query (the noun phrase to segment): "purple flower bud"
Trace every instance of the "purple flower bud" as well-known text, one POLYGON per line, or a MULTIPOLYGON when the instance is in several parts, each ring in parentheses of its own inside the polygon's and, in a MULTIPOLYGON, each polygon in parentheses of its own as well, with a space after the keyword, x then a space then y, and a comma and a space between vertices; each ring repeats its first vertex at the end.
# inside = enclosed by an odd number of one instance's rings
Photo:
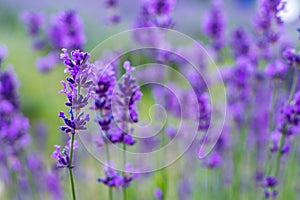
POLYGON ((156 188, 154 192, 154 195, 155 199, 161 200, 163 198, 163 194, 161 189, 160 188, 156 188))

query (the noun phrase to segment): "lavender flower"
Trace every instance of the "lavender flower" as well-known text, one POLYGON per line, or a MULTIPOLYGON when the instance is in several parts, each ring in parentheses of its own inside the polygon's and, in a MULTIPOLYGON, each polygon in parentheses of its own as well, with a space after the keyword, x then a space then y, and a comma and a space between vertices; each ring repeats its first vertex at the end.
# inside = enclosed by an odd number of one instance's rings
POLYGON ((57 57, 57 53, 55 52, 50 52, 49 54, 43 57, 39 57, 36 61, 36 68, 41 72, 45 73, 51 71, 55 65, 56 65, 58 61, 57 57))
POLYGON ((175 4, 175 0, 151 0, 149 1, 143 1, 142 4, 140 16, 137 19, 137 23, 136 21, 135 27, 139 28, 146 27, 151 27, 153 26, 165 28, 170 28, 174 27, 174 23, 171 17, 171 12, 174 8, 175 4))
POLYGON ((249 57, 254 61, 256 60, 256 56, 253 50, 253 49, 250 37, 247 33, 245 29, 241 28, 238 28, 234 30, 231 37, 231 41, 230 43, 231 49, 235 58, 242 57, 249 57))
POLYGON ((107 23, 110 24, 116 24, 120 23, 121 19, 120 12, 119 14, 118 7, 119 1, 117 0, 107 0, 104 2, 104 6, 109 10, 109 15, 107 17, 107 23))
POLYGON ((0 47, 0 68, 1 66, 2 61, 6 58, 7 54, 7 50, 6 46, 2 45, 0 47))
POLYGON ((272 199, 276 199, 278 192, 278 191, 274 189, 278 183, 277 179, 276 178, 271 176, 267 176, 265 179, 263 184, 262 185, 263 188, 265 188, 264 193, 266 199, 270 198, 271 197, 272 199))
POLYGON ((285 1, 281 0, 260 0, 258 4, 259 4, 257 13, 254 20, 256 31, 257 29, 260 33, 260 37, 258 37, 258 45, 264 52, 268 47, 270 42, 271 43, 276 43, 278 40, 280 35, 277 29, 283 24, 283 22, 280 17, 279 12, 283 11, 285 8, 285 1))
POLYGON ((82 50, 86 39, 83 30, 83 23, 82 21, 78 16, 75 11, 72 10, 64 12, 61 12, 52 17, 48 31, 47 29, 47 34, 49 38, 51 45, 53 48, 58 50, 62 48, 73 49, 78 49, 82 50))
POLYGON ((98 178, 98 182, 101 182, 106 185, 110 187, 114 187, 116 188, 121 187, 124 183, 123 177, 116 171, 112 168, 110 167, 106 167, 105 169, 104 167, 105 178, 98 178))
MULTIPOLYGON (((1 156, 0 166, 3 171, 0 175, 5 177, 2 177, 6 186, 10 188, 15 187, 18 181, 20 187, 19 187, 22 191, 23 195, 26 195, 29 187, 28 180, 26 173, 26 167, 24 165, 23 161, 26 157, 25 152, 28 147, 30 143, 30 137, 29 130, 30 126, 29 121, 22 113, 20 109, 19 97, 17 92, 18 86, 18 82, 14 71, 12 67, 8 67, 4 70, 1 65, 0 72, 0 129, 1 147, 0 158, 1 156)), ((17 198, 19 193, 10 194, 10 198, 17 198)), ((5 49, 2 53, 4 59, 4 54, 7 54, 5 49)))
POLYGON ((36 50, 42 50, 47 52, 47 55, 43 57, 37 59, 36 64, 37 69, 43 73, 51 71, 59 62, 58 56, 61 49, 64 48, 75 50, 76 49, 80 49, 82 50, 86 40, 83 27, 83 23, 81 19, 75 11, 72 10, 60 12, 52 16, 49 24, 43 25, 44 21, 45 21, 43 17, 40 13, 28 12, 24 13, 21 18, 28 28, 28 34, 32 37, 33 41, 33 45, 36 50))
POLYGON ((289 66, 295 67, 300 66, 300 53, 298 52, 296 52, 296 50, 291 48, 287 48, 283 53, 283 57, 285 58, 286 62, 289 66))
MULTIPOLYGON (((70 163, 69 149, 70 151, 71 145, 71 140, 69 140, 67 145, 61 151, 61 147, 59 145, 55 145, 55 149, 57 149, 53 152, 51 157, 54 159, 56 159, 58 163, 57 167, 60 168, 72 168, 75 166, 70 166, 69 164, 74 162, 72 160, 70 163)), ((77 141, 76 140, 74 141, 73 150, 75 151, 78 147, 77 141)))
POLYGON ((160 188, 156 188, 154 192, 154 195, 155 199, 159 200, 163 199, 163 194, 161 189, 160 188))
POLYGON ((284 62, 280 59, 276 59, 274 62, 270 62, 265 69, 265 73, 268 74, 266 75, 272 78, 277 78, 282 79, 286 73, 288 69, 288 68, 284 62))
POLYGON ((122 80, 123 81, 118 84, 118 89, 114 98, 115 98, 116 105, 113 105, 118 113, 118 114, 115 118, 116 122, 122 124, 122 125, 121 129, 125 127, 127 123, 136 123, 138 122, 137 101, 141 100, 142 94, 139 87, 136 83, 136 79, 132 76, 131 71, 133 71, 135 68, 131 66, 129 61, 125 61, 123 66, 126 71, 125 75, 123 75, 122 80))
POLYGON ((210 11, 206 15, 203 22, 203 30, 204 32, 209 38, 213 49, 218 52, 223 48, 224 44, 224 34, 226 23, 226 21, 224 13, 222 7, 222 1, 220 0, 214 0, 211 7, 210 11))

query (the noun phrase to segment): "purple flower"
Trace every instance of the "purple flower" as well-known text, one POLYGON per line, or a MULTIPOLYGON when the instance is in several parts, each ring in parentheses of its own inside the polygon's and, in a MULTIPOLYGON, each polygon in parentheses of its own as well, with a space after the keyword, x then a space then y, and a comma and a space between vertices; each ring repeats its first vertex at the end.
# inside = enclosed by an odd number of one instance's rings
POLYGON ((216 151, 214 151, 209 155, 208 156, 208 157, 204 159, 202 163, 203 165, 204 166, 210 169, 212 169, 218 167, 222 164, 223 160, 223 159, 220 154, 216 151))
POLYGON ((262 186, 268 188, 272 188, 276 187, 278 183, 277 178, 276 178, 272 176, 267 176, 265 179, 264 184, 263 182, 262 186))
POLYGON ((146 3, 148 3, 148 7, 149 13, 151 13, 157 15, 169 15, 174 8, 175 4, 175 0, 150 0, 146 3))
POLYGON ((41 27, 44 22, 44 18, 42 14, 37 12, 25 12, 21 14, 21 19, 27 26, 29 36, 30 34, 32 37, 36 37, 40 35, 42 30, 40 29, 43 27, 41 27))
POLYGON ((123 127, 124 127, 124 123, 136 123, 138 122, 137 101, 141 100, 142 94, 140 91, 140 87, 136 84, 136 79, 132 76, 131 71, 133 71, 135 68, 131 65, 129 61, 125 61, 123 66, 126 71, 126 73, 122 76, 122 80, 118 85, 117 91, 113 98, 115 103, 116 101, 116 105, 113 105, 118 113, 115 117, 116 122, 123 123, 123 127))
MULTIPOLYGON (((69 144, 65 146, 64 149, 60 149, 62 148, 58 145, 56 145, 54 146, 56 150, 53 152, 51 157, 54 159, 56 159, 58 163, 57 166, 59 168, 72 168, 75 166, 70 166, 70 160, 69 154, 70 146, 71 141, 69 139, 68 143, 69 144)), ((73 148, 74 152, 78 147, 77 142, 75 139, 73 148)), ((73 161, 71 162, 72 164, 73 162, 73 161)))
POLYGON ((238 28, 234 30, 231 37, 231 41, 230 44, 233 54, 236 58, 239 57, 245 56, 246 57, 251 57, 254 61, 256 58, 256 56, 253 51, 251 42, 250 37, 247 33, 245 29, 241 28, 238 28))
POLYGON ((175 4, 175 0, 150 0, 148 1, 144 1, 142 4, 140 15, 139 15, 135 24, 135 27, 140 28, 147 27, 151 27, 156 26, 154 27, 168 28, 172 28, 174 27, 174 23, 170 15, 172 10, 174 9, 175 4))
POLYGON ((279 12, 284 10, 285 8, 285 2, 282 0, 260 0, 258 4, 258 10, 254 20, 255 26, 257 30, 261 32, 261 36, 259 39, 259 46, 262 48, 266 48, 268 45, 268 43, 274 43, 278 41, 280 35, 276 29, 276 26, 280 26, 283 22, 280 17, 279 12))
MULTIPOLYGON (((63 54, 62 52, 61 57, 64 61, 65 67, 66 65, 65 73, 69 73, 71 76, 66 78, 66 82, 62 81, 64 89, 60 92, 65 94, 68 100, 65 104, 68 108, 70 106, 69 117, 66 116, 64 112, 60 112, 59 117, 63 119, 65 124, 64 126, 60 126, 60 130, 66 133, 74 140, 74 134, 78 133, 79 130, 86 130, 86 124, 90 119, 88 114, 84 114, 81 110, 83 108, 88 104, 88 99, 92 96, 93 88, 91 86, 93 82, 92 81, 94 75, 92 71, 92 65, 87 62, 89 57, 88 53, 77 50, 72 51, 70 55, 66 49, 63 49, 63 54), (81 94, 82 90, 86 90, 86 95, 81 94)), ((57 159, 58 163, 58 167, 72 168, 73 160, 69 160, 73 155, 68 154, 74 151, 71 148, 72 145, 74 150, 78 147, 77 143, 75 141, 71 146, 70 140, 63 150, 61 150, 60 146, 56 145, 56 151, 53 151, 52 158, 57 159)))
POLYGON ((273 78, 277 78, 282 79, 286 73, 288 69, 287 65, 283 62, 284 61, 280 59, 276 59, 275 61, 269 63, 265 69, 265 73, 270 77, 273 78))
POLYGON ((61 12, 52 17, 50 25, 47 31, 47 34, 52 47, 57 50, 62 49, 60 48, 75 49, 83 49, 83 46, 85 42, 85 36, 83 27, 83 23, 75 11, 71 10, 69 11, 61 12))
POLYGON ((226 23, 226 21, 222 6, 222 1, 220 0, 213 0, 212 5, 210 10, 206 15, 203 22, 203 29, 204 33, 208 36, 211 42, 211 45, 215 51, 219 51, 223 48, 224 42, 224 35, 226 23))
POLYGON ((163 197, 163 193, 161 189, 160 188, 156 188, 154 192, 154 195, 155 199, 161 200, 163 197))
POLYGON ((296 50, 291 48, 287 48, 283 53, 283 56, 287 64, 293 67, 297 67, 300 66, 300 53, 298 52, 296 52, 296 50))
POLYGON ((101 182, 106 185, 110 187, 115 187, 117 188, 123 186, 124 182, 123 178, 115 169, 106 166, 104 169, 105 178, 98 178, 98 182, 101 182))
POLYGON ((49 54, 43 57, 39 57, 36 61, 36 66, 39 71, 44 73, 47 72, 51 71, 55 66, 58 62, 59 60, 58 61, 58 56, 57 52, 50 52, 49 54))
POLYGON ((6 58, 7 54, 7 47, 5 45, 1 45, 0 48, 0 68, 1 66, 2 61, 6 58))
POLYGON ((199 113, 199 121, 198 130, 206 130, 208 129, 210 124, 211 108, 209 96, 207 93, 203 93, 199 98, 198 96, 199 113))
POLYGON ((109 8, 115 8, 118 4, 119 3, 118 0, 105 0, 105 2, 104 2, 106 7, 109 8))

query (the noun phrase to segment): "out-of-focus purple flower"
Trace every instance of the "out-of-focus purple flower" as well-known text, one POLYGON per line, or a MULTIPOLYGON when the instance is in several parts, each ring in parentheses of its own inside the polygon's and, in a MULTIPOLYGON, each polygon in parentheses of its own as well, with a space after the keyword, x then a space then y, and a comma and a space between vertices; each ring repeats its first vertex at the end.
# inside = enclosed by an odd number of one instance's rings
POLYGON ((33 37, 39 36, 40 33, 41 35, 41 27, 44 22, 44 16, 40 13, 36 12, 25 12, 21 14, 21 19, 27 26, 29 36, 30 34, 33 37))
POLYGON ((131 65, 129 61, 125 61, 123 66, 126 71, 125 75, 123 75, 122 80, 118 85, 118 89, 116 93, 114 96, 116 105, 113 105, 118 113, 115 117, 116 122, 123 123, 136 123, 138 122, 137 101, 141 100, 142 94, 140 91, 140 87, 136 84, 136 79, 132 76, 131 71, 133 71, 135 68, 131 65))
POLYGON ((58 172, 57 168, 56 168, 51 171, 51 172, 46 175, 45 180, 46 187, 52 197, 53 200, 56 199, 62 199, 63 197, 63 193, 62 188, 60 184, 59 174, 56 172, 58 172))
POLYGON ((212 3, 211 9, 210 10, 206 15, 203 22, 203 30, 204 32, 210 40, 212 48, 216 51, 218 52, 219 51, 223 48, 224 44, 224 35, 226 23, 226 21, 222 6, 222 1, 220 0, 214 0, 212 3))
POLYGON ((29 130, 30 126, 29 121, 22 113, 20 110, 19 98, 17 93, 18 85, 17 79, 12 67, 8 67, 5 69, 0 67, 0 127, 1 149, 0 153, 1 155, 0 166, 3 172, 1 172, 1 177, 3 174, 4 179, 9 178, 3 183, 7 184, 7 187, 12 187, 13 181, 13 173, 18 179, 20 188, 24 190, 24 193, 29 187, 28 180, 25 173, 26 173, 23 161, 25 157, 24 151, 27 150, 30 142, 30 137, 29 130))
POLYGON ((1 66, 2 61, 6 58, 7 54, 7 47, 5 45, 1 45, 0 48, 0 68, 1 66))
POLYGON ((154 192, 154 198, 159 200, 163 199, 163 193, 161 189, 160 188, 156 188, 154 192))
POLYGON ((175 25, 171 17, 171 12, 174 8, 175 4, 175 0, 150 0, 148 1, 146 0, 142 2, 142 3, 140 15, 139 15, 135 24, 135 27, 139 28, 148 27, 154 27, 171 28, 175 25))
POLYGON ((150 0, 146 3, 148 3, 148 8, 149 12, 158 15, 169 15, 174 8, 175 4, 175 0, 150 0))
POLYGON ((268 74, 266 75, 272 78, 277 78, 282 79, 286 73, 288 69, 287 65, 286 65, 282 59, 276 59, 276 60, 269 63, 265 69, 265 73, 268 74))
POLYGON ((198 130, 207 130, 209 127, 210 123, 211 109, 209 95, 207 93, 203 93, 202 95, 198 97, 199 113, 199 121, 198 130))
POLYGON ((109 24, 117 24, 121 22, 121 15, 118 13, 114 13, 116 14, 109 15, 107 18, 107 19, 106 23, 109 24))
POLYGON ((274 43, 278 41, 279 37, 280 36, 278 32, 277 27, 283 24, 283 22, 280 17, 279 12, 283 11, 285 8, 285 1, 281 0, 260 0, 258 4, 258 9, 254 21, 256 29, 260 32, 262 37, 259 38, 259 45, 262 49, 268 46, 268 43, 274 43))
POLYGON ((254 67, 252 63, 249 59, 244 57, 238 58, 234 67, 229 67, 227 73, 224 73, 224 80, 227 85, 228 97, 228 102, 231 109, 229 109, 235 121, 239 124, 243 123, 245 120, 245 116, 242 110, 248 110, 250 101, 249 103, 252 88, 251 88, 253 80, 254 74, 254 67))
POLYGON ((78 49, 82 50, 86 39, 85 36, 83 27, 83 23, 75 11, 72 10, 68 11, 60 12, 51 18, 51 22, 48 30, 47 31, 48 36, 51 44, 54 49, 59 50, 63 48, 72 49, 72 50, 77 49, 78 49))
POLYGON ((297 67, 300 66, 300 52, 296 52, 296 50, 291 48, 286 48, 288 49, 285 49, 283 53, 283 57, 284 57, 287 64, 293 67, 297 67))
POLYGON ((264 188, 264 195, 266 199, 271 198, 274 200, 275 200, 278 194, 278 191, 274 188, 277 186, 278 182, 277 178, 273 176, 266 176, 264 180, 261 185, 262 188, 264 188))
POLYGON ((230 43, 233 54, 236 58, 239 57, 243 56, 247 57, 251 57, 251 60, 255 60, 256 59, 256 55, 254 53, 250 37, 247 33, 245 29, 241 28, 238 28, 234 30, 231 37, 231 41, 230 43))
POLYGON ((111 108, 111 102, 113 90, 115 86, 116 82, 115 64, 111 63, 104 63, 100 62, 95 64, 95 66, 97 70, 97 76, 95 76, 94 81, 93 80, 95 87, 94 104, 92 107, 92 109, 97 111, 99 116, 96 119, 98 122, 103 131, 107 131, 110 129, 110 125, 113 119, 111 108))
POLYGON ((189 180, 187 179, 181 179, 178 184, 177 186, 178 196, 179 199, 190 199, 191 194, 192 190, 192 186, 189 180))
POLYGON ((124 179, 123 186, 124 187, 129 187, 131 182, 136 178, 138 177, 138 170, 134 169, 133 168, 132 164, 128 163, 127 163, 124 168, 124 174, 123 181, 124 179))
POLYGON ((105 0, 104 5, 105 3, 106 8, 113 8, 117 6, 119 2, 117 1, 119 0, 105 0))
POLYGON ((43 57, 39 57, 36 61, 36 66, 39 71, 44 73, 47 72, 51 71, 55 66, 58 62, 59 61, 57 52, 50 52, 49 54, 43 57))
POLYGON ((106 166, 104 169, 105 178, 98 178, 98 182, 101 182, 106 185, 110 187, 115 187, 117 188, 123 186, 124 182, 123 178, 115 169, 106 166))
POLYGON ((210 169, 213 169, 220 166, 222 164, 223 160, 223 159, 219 154, 219 153, 215 151, 213 152, 209 155, 208 156, 208 157, 204 159, 202 163, 203 165, 204 166, 210 169))

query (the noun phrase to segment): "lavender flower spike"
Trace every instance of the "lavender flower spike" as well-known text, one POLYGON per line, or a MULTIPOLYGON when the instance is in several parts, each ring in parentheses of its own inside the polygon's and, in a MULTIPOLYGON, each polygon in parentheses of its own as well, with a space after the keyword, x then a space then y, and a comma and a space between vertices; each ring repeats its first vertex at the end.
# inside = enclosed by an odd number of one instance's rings
POLYGON ((60 146, 56 145, 56 151, 53 151, 52 158, 57 159, 58 163, 57 167, 64 167, 69 169, 70 179, 71 186, 73 199, 76 199, 75 187, 74 182, 72 170, 73 166, 73 155, 74 151, 77 147, 75 139, 75 134, 80 130, 86 130, 86 123, 90 120, 89 115, 81 111, 88 103, 88 99, 92 96, 93 88, 91 87, 93 78, 92 65, 88 63, 89 55, 88 53, 77 50, 72 51, 70 55, 67 50, 63 48, 63 52, 60 57, 64 60, 65 67, 66 65, 65 73, 69 73, 70 76, 66 78, 66 81, 62 81, 63 88, 60 92, 65 94, 68 100, 65 104, 70 109, 68 118, 63 111, 59 113, 59 117, 64 120, 65 125, 60 127, 60 130, 68 134, 71 138, 68 144, 62 151, 60 146), (86 90, 86 95, 81 94, 82 90, 86 90))

